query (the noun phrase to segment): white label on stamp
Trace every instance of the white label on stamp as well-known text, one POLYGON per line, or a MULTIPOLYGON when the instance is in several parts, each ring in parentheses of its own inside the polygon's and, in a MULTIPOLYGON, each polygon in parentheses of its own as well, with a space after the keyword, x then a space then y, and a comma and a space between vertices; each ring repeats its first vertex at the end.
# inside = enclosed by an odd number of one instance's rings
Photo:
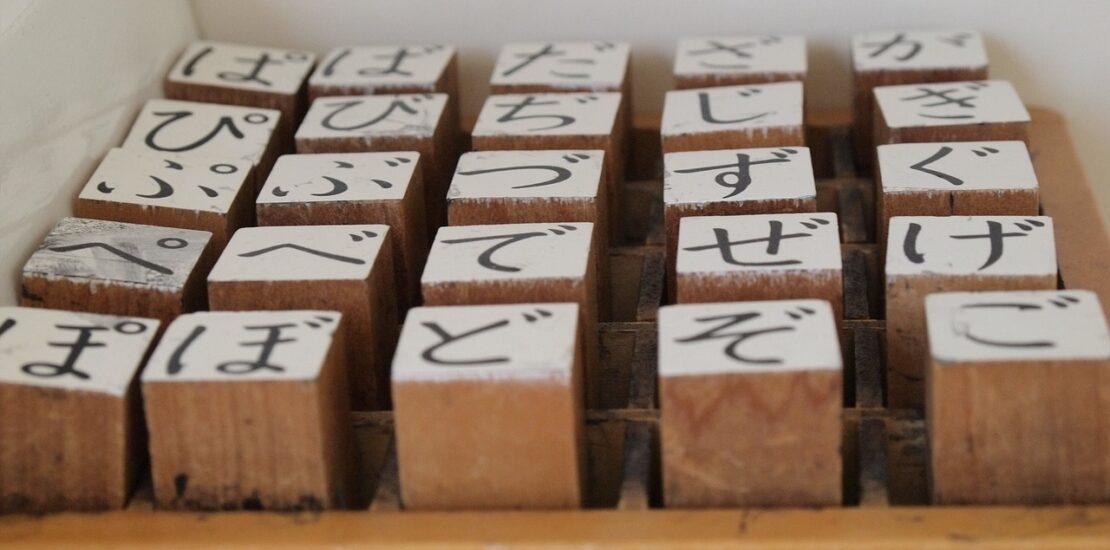
POLYGON ((273 226, 242 228, 236 232, 209 274, 208 282, 247 281, 278 281, 341 280, 345 279, 362 280, 368 278, 389 228, 385 225, 314 225, 310 226, 273 226))
POLYGON ((903 31, 883 31, 858 34, 852 37, 852 55, 854 71, 946 69, 975 69, 984 68, 989 64, 981 35, 977 32, 965 30, 907 30, 903 31))
POLYGON ((673 73, 678 76, 764 74, 780 74, 803 75, 807 72, 806 40, 801 36, 787 36, 766 35, 762 36, 720 36, 685 38, 678 41, 673 73))
POLYGON ((562 278, 585 278, 591 251, 593 223, 533 223, 465 226, 447 226, 440 228, 431 249, 421 280, 424 285, 462 281, 508 280, 562 278))
POLYGON ((733 86, 671 91, 666 93, 661 129, 662 135, 678 135, 730 131, 750 132, 772 128, 800 128, 803 124, 803 86, 801 82, 784 82, 768 84, 733 86))
POLYGON ((912 217, 895 217, 890 220, 886 265, 886 275, 917 275, 922 274, 1043 276, 1057 274, 1056 254, 1052 219, 1044 216, 980 216, 912 217))
POLYGON ((748 374, 819 370, 842 370, 842 362, 837 329, 829 302, 821 300, 786 300, 700 304, 667 305, 659 310, 659 376, 664 377, 691 375, 748 374))
POLYGON ((334 311, 297 311, 234 312, 200 312, 179 316, 166 330, 145 369, 142 378, 142 382, 252 381, 315 380, 325 362, 335 331, 341 320, 341 314, 334 311))
POLYGON ((569 303, 428 307, 413 308, 407 315, 392 366, 392 382, 448 382, 460 380, 545 381, 567 385, 571 383, 578 345, 578 305, 569 303))
POLYGON ((368 153, 338 153, 285 155, 278 158, 257 199, 257 204, 272 204, 398 200, 405 197, 420 157, 417 152, 372 152, 368 153))
POLYGON ((143 150, 156 154, 195 154, 209 157, 237 159, 257 164, 265 153, 280 117, 280 111, 268 109, 160 99, 153 99, 146 102, 122 145, 124 149, 143 150))
POLYGON ((621 93, 567 93, 491 95, 486 99, 473 131, 473 136, 498 136, 511 135, 526 136, 565 135, 580 136, 609 135, 615 126, 621 100, 621 93))
POLYGON ((1026 122, 1031 118, 1021 99, 1008 81, 990 80, 980 81, 953 82, 876 87, 873 91, 886 125, 891 128, 898 128, 1026 122))
POLYGON ((160 323, 152 319, 124 317, 24 307, 0 307, 0 383, 103 393, 120 396, 125 394, 139 369, 160 323))
POLYGON ((1097 295, 1089 291, 1075 290, 1053 290, 1049 291, 1017 291, 932 294, 926 297, 926 314, 931 355, 941 362, 1068 360, 1110 361, 1110 335, 1097 295))
POLYGON ((106 201, 204 212, 227 213, 250 174, 251 164, 245 161, 173 154, 159 155, 127 149, 115 148, 108 152, 81 192, 80 199, 106 201))
POLYGON ((113 284, 157 288, 161 290, 176 291, 183 288, 211 237, 210 232, 146 225, 68 217, 60 220, 31 256, 23 268, 23 276, 53 277, 86 280, 92 283, 113 284))
POLYGON ((479 151, 466 153, 460 157, 448 195, 448 200, 459 199, 513 198, 596 198, 599 192, 603 167, 604 150, 548 150, 544 151, 479 151))
POLYGON ((426 91, 432 91, 455 54, 455 47, 432 44, 413 45, 349 46, 332 49, 310 78, 310 85, 362 88, 369 93, 379 88, 410 86, 426 86, 426 91))
POLYGON ((278 49, 204 41, 199 41, 191 44, 168 74, 167 79, 171 82, 227 88, 233 88, 290 95, 296 94, 314 65, 316 55, 308 52, 278 49))
POLYGON ((694 216, 682 218, 680 222, 676 268, 678 274, 712 274, 724 272, 767 272, 805 270, 842 270, 842 265, 837 218, 833 213, 789 213, 785 214, 723 216, 694 216))
POLYGON ((418 94, 320 97, 314 100, 303 121, 296 132, 296 139, 313 139, 391 136, 432 137, 440 121, 447 103, 447 95, 438 93, 418 94))
POLYGON ((982 142, 912 143, 882 145, 877 148, 880 173, 883 192, 986 190, 1020 190, 1037 189, 1038 183, 1027 147, 1023 141, 986 141, 982 142))
POLYGON ((747 201, 812 198, 817 195, 810 152, 805 146, 668 153, 664 157, 664 203, 669 204, 693 204, 723 201, 747 201))
POLYGON ((533 85, 587 89, 594 91, 619 91, 625 79, 631 49, 627 43, 595 42, 569 42, 547 43, 535 42, 506 44, 502 49, 495 65, 491 79, 491 85, 533 85))

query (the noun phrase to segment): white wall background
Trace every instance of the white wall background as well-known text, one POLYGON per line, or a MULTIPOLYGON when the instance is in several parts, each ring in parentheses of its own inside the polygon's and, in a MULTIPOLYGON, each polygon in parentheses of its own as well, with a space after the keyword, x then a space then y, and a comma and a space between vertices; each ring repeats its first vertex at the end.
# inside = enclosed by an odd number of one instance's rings
POLYGON ((15 302, 19 270, 31 251, 59 218, 70 213, 74 197, 107 149, 120 143, 142 100, 158 92, 163 73, 182 47, 196 36, 188 0, 0 0, 0 306, 15 302))
POLYGON ((1106 42, 1110 21, 1110 0, 599 0, 192 0, 0 0, 0 199, 0 282, 0 305, 14 297, 13 277, 32 247, 65 210, 104 149, 116 143, 128 125, 140 99, 157 92, 159 79, 172 57, 197 33, 208 38, 325 51, 339 44, 430 42, 453 44, 460 48, 464 111, 474 114, 487 92, 486 82, 500 43, 517 40, 607 39, 631 42, 637 110, 658 111, 664 91, 671 87, 670 67, 675 41, 679 36, 700 34, 799 33, 810 38, 811 104, 822 108, 849 105, 848 35, 859 30, 907 27, 969 27, 985 33, 994 76, 1013 80, 1026 102, 1058 109, 1066 115, 1104 212, 1110 211, 1110 155, 1105 153, 1104 139, 1110 132, 1110 49, 1106 42))

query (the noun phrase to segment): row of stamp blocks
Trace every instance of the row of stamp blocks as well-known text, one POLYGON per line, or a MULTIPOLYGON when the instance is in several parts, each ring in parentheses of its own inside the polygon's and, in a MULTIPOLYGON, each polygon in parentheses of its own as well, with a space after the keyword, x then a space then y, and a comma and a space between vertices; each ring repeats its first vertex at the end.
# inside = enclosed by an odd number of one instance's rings
MULTIPOLYGON (((875 166, 879 247, 885 262, 888 407, 924 409, 928 425, 929 483, 934 503, 1086 503, 1110 500, 1105 379, 1110 372, 1110 338, 1097 296, 1085 291, 1059 291, 1052 219, 1039 215, 1038 183, 1026 143, 1030 116, 1010 83, 988 79, 985 49, 977 32, 919 31, 856 36, 853 43, 856 95, 855 137, 860 167, 875 166)), ((678 85, 715 86, 668 92, 661 125, 668 299, 659 316, 659 388, 663 499, 668 506, 801 505, 838 504, 841 499, 842 362, 837 327, 842 317, 841 257, 836 216, 817 212, 815 184, 804 132, 804 83, 785 70, 768 85, 725 76, 684 78, 676 65, 678 85)), ((746 65, 757 47, 781 45, 781 41, 733 38, 692 47, 746 65)))
MULTIPOLYGON (((524 302, 532 305, 412 310, 394 360, 392 375, 404 499, 409 508, 574 506, 582 502, 581 392, 596 360, 597 282, 604 269, 605 224, 612 224, 613 174, 619 174, 623 99, 592 93, 491 97, 474 133, 475 148, 524 148, 572 150, 465 154, 450 179, 449 131, 439 132, 450 98, 428 95, 317 99, 296 134, 297 150, 330 154, 285 156, 270 170, 286 113, 203 104, 151 102, 121 149, 111 152, 81 195, 79 215, 208 230, 212 233, 75 219, 63 220, 29 262, 24 279, 25 304, 133 315, 136 308, 164 321, 192 309, 302 309, 281 313, 197 313, 171 324, 142 376, 157 499, 166 506, 304 508, 350 504, 347 398, 360 407, 384 405, 387 357, 396 339, 396 313, 423 295, 426 304, 524 302), (437 226, 436 185, 446 197, 451 224, 541 222, 528 225, 449 227, 438 232, 425 266, 426 240, 437 226), (286 433, 303 434, 311 453, 276 454, 273 438, 286 433), (253 215, 262 224, 385 224, 244 229, 253 215), (483 121, 527 124, 524 134, 482 129, 483 121), (225 200, 207 225, 195 225, 216 196, 225 200), (586 140, 578 121, 597 123, 599 141, 586 140), (540 425, 553 426, 541 440, 524 436, 540 425), (160 209, 171 196, 183 201, 173 214, 160 209), (297 470, 297 483, 276 471, 297 470), (395 149, 397 153, 329 153, 395 149), (376 124, 395 125, 377 135, 376 124)), ((812 170, 802 136, 802 85, 791 83, 671 92, 664 115, 663 142, 665 158, 670 289, 676 302, 819 298, 811 300, 668 307, 660 315, 660 361, 665 493, 669 505, 832 504, 840 502, 840 259, 835 215, 816 214, 812 170)), ((888 285, 913 290, 890 316, 905 318, 905 342, 919 346, 905 383, 921 382, 925 293, 996 273, 1012 288, 1056 288, 1050 219, 1036 217, 1036 187, 1022 142, 993 142, 883 145, 881 227, 895 214, 1016 214, 1022 218, 897 218, 890 231, 909 268, 888 270, 888 285), (991 178, 999 171, 967 162, 980 159, 1026 179, 991 178), (1018 237, 1033 250, 1005 267, 1018 237), (967 265, 976 252, 988 255, 974 270, 967 265)), ((71 384, 92 379, 77 361, 118 334, 153 337, 154 321, 53 312, 85 319, 53 321, 57 339, 32 332, 41 349, 66 355, 55 363, 18 358, 16 379, 71 384)), ((1007 84, 968 83, 983 99, 958 98, 944 125, 878 134, 882 142, 1022 138, 1028 116, 1007 84), (967 114, 1010 101, 1007 116, 967 114)), ((946 471, 934 462, 937 502, 1040 499, 1090 500, 1092 493, 1071 483, 1011 495, 943 485, 969 467, 1009 464, 1033 445, 994 456, 988 447, 946 471)), ((189 50, 167 80, 168 96, 176 78, 211 62, 259 55, 202 43, 189 50)), ((1057 296, 1064 320, 1102 318, 1090 295, 1068 293, 1057 296)), ((954 420, 937 435, 995 437, 1014 426, 998 415, 999 426, 967 426, 954 420)), ((192 100, 235 102, 237 92, 211 84, 177 91, 192 100)), ((41 312, 18 310, 5 317, 10 341, 41 312)), ((953 92, 912 86, 892 106, 922 94, 945 105, 953 92)), ((125 471, 93 495, 126 494, 125 471)), ((1034 461, 1013 475, 1044 479, 1045 462, 1034 461)), ((127 427, 127 381, 112 403, 127 427)), ((1105 326, 1095 323, 1086 342, 1105 341, 1105 326)), ((354 53, 340 51, 324 67, 335 68, 354 53)), ((247 81, 257 80, 267 64, 259 61, 247 81)), ((135 444, 123 429, 119 449, 135 444)), ((6 505, 32 498, 25 489, 6 505)), ((598 43, 592 51, 620 50, 598 43)), ((948 116, 929 110, 922 119, 948 116)), ((1056 357, 1090 359, 1077 352, 1056 357)))

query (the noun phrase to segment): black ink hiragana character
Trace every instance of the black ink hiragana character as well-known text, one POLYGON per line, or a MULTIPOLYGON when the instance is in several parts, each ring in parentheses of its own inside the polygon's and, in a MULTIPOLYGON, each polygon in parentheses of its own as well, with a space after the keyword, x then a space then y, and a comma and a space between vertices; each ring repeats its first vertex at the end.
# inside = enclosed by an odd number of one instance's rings
MULTIPOLYGON (((236 139, 242 139, 246 136, 238 127, 234 118, 230 116, 221 116, 211 131, 193 141, 179 146, 166 145, 158 143, 158 136, 164 130, 179 122, 195 115, 192 111, 165 111, 163 112, 152 112, 155 117, 168 117, 149 131, 144 138, 144 143, 152 149, 165 152, 183 152, 196 149, 206 144, 225 131, 236 139)), ((250 124, 261 124, 269 121, 269 116, 263 113, 250 113, 244 116, 243 120, 250 124)))
POLYGON ((322 119, 321 124, 324 128, 339 131, 350 131, 371 127, 387 119, 395 112, 399 111, 408 115, 416 115, 420 112, 405 98, 399 98, 391 101, 388 107, 379 114, 364 121, 342 126, 335 124, 334 119, 349 109, 364 104, 364 100, 353 100, 327 104, 326 107, 334 109, 322 119))
POLYGON ((70 349, 62 363, 34 362, 23 365, 21 369, 24 373, 32 376, 44 378, 51 378, 70 375, 83 380, 91 379, 89 374, 76 368, 77 361, 86 348, 101 348, 107 345, 101 342, 92 342, 93 332, 107 330, 107 327, 95 326, 84 326, 60 325, 54 327, 61 330, 70 330, 79 331, 74 342, 49 342, 47 346, 70 349))
MULTIPOLYGON (((70 245, 55 246, 47 249, 51 251, 62 253, 90 249, 101 249, 130 262, 156 272, 171 276, 174 272, 170 268, 139 257, 114 246, 103 242, 90 242, 70 245)), ((159 239, 155 244, 161 248, 173 250, 185 248, 189 243, 183 239, 175 237, 159 239)))
MULTIPOLYGON (((772 114, 771 111, 753 114, 743 114, 736 118, 730 119, 720 119, 713 115, 712 110, 712 101, 709 92, 699 92, 698 95, 700 114, 703 121, 713 124, 739 124, 758 120, 772 114)), ((742 97, 748 97, 748 95, 741 94, 742 97)))
POLYGON ((752 182, 750 171, 751 166, 764 164, 787 163, 791 161, 788 155, 793 155, 798 152, 794 149, 785 148, 772 153, 775 158, 752 161, 750 156, 746 153, 736 153, 736 163, 700 167, 676 170, 677 173, 694 173, 709 171, 725 170, 731 168, 736 170, 719 172, 715 177, 715 182, 721 186, 732 190, 722 198, 727 199, 740 194, 747 189, 752 182))
MULTIPOLYGON (((1040 340, 1003 340, 977 335, 969 322, 953 322, 953 328, 954 332, 970 341, 984 346, 1004 348, 1035 349, 1053 348, 1058 344, 1054 341, 1046 339, 1040 340)), ((970 310, 999 309, 1008 309, 1020 312, 1040 311, 1046 309, 1042 304, 1027 302, 984 302, 962 305, 959 311, 970 310)), ((1065 309, 1079 302, 1076 297, 1063 295, 1047 300, 1058 308, 1065 309)), ((996 328, 998 324, 992 324, 992 328, 996 328)))
MULTIPOLYGON (((987 258, 983 265, 977 269, 981 271, 993 265, 1003 256, 1005 240, 1007 238, 1016 238, 1028 236, 1035 228, 1044 226, 1043 222, 1026 218, 1025 223, 1014 222, 1020 231, 1006 232, 1002 223, 991 220, 986 221, 987 227, 987 232, 983 234, 972 234, 950 235, 949 238, 957 240, 972 240, 985 239, 989 242, 990 250, 987 258)), ((917 250, 917 242, 922 231, 922 225, 912 221, 908 226, 903 242, 903 253, 910 262, 921 265, 925 260, 925 255, 917 250)))
MULTIPOLYGON (((686 247, 682 250, 694 252, 708 250, 716 250, 720 253, 722 261, 731 265, 751 267, 766 266, 785 266, 802 264, 800 260, 789 259, 759 262, 751 262, 737 259, 733 252, 733 247, 757 243, 767 243, 766 254, 770 256, 777 256, 782 242, 787 239, 804 238, 813 236, 813 234, 804 232, 783 234, 783 222, 772 219, 769 223, 769 235, 765 237, 731 241, 728 230, 723 228, 713 228, 715 242, 711 244, 686 247)), ((815 220, 823 225, 828 224, 827 220, 815 220)))
POLYGON ((258 357, 252 360, 227 361, 216 366, 217 370, 226 374, 237 375, 245 375, 261 370, 268 370, 276 372, 284 372, 286 368, 270 363, 270 358, 276 346, 280 344, 297 342, 296 338, 283 338, 280 333, 284 329, 293 328, 297 325, 290 323, 250 326, 243 326, 245 330, 266 330, 265 340, 257 341, 240 342, 240 346, 247 347, 261 347, 258 357))
POLYGON ((295 250, 301 252, 330 260, 357 265, 362 265, 367 262, 359 258, 332 253, 293 243, 282 243, 238 254, 239 257, 247 258, 251 258, 265 255, 278 250, 287 249, 295 250))
POLYGON ((535 96, 529 94, 516 103, 498 103, 494 106, 501 108, 508 108, 507 112, 497 118, 497 122, 502 123, 525 120, 534 120, 553 119, 555 123, 548 126, 530 128, 526 131, 544 131, 564 127, 577 122, 573 116, 561 114, 541 114, 523 115, 517 114, 527 108, 543 106, 560 105, 558 100, 537 101, 535 96))
POLYGON ((907 61, 919 54, 923 46, 919 41, 913 40, 909 40, 904 33, 898 33, 894 37, 887 41, 871 42, 865 42, 862 46, 870 48, 875 48, 869 55, 870 58, 877 58, 890 51, 897 46, 905 46, 903 55, 893 56, 896 61, 907 61))
POLYGON ((732 328, 762 316, 759 312, 741 313, 712 316, 696 318, 697 323, 717 323, 706 330, 690 336, 674 339, 679 343, 691 343, 718 339, 731 340, 724 349, 725 355, 733 360, 745 363, 761 365, 775 365, 784 363, 782 358, 757 358, 741 355, 739 348, 745 341, 764 335, 777 333, 795 331, 794 327, 787 325, 744 331, 740 330, 726 332, 732 328))
POLYGON ((514 273, 523 270, 518 267, 499 264, 493 260, 493 255, 499 250, 512 244, 533 238, 553 235, 560 236, 569 231, 576 231, 577 227, 569 225, 559 225, 558 228, 549 228, 548 232, 537 231, 509 234, 485 236, 442 240, 446 244, 459 244, 486 241, 499 241, 498 243, 486 249, 478 256, 477 261, 484 268, 496 271, 514 273))
POLYGON ((509 357, 495 356, 483 358, 461 359, 444 359, 437 357, 436 353, 442 348, 460 340, 490 331, 502 328, 509 325, 510 321, 505 319, 456 334, 452 334, 436 322, 422 322, 421 325, 427 328, 440 338, 440 342, 424 350, 420 355, 424 360, 435 365, 454 366, 469 366, 503 364, 509 362, 509 357))
MULTIPOLYGON (((918 95, 903 97, 900 101, 921 101, 922 109, 928 109, 952 105, 956 108, 963 109, 975 109, 976 105, 972 102, 979 97, 974 93, 960 97, 954 95, 960 93, 960 87, 952 87, 940 89, 924 87, 917 87, 918 95), (937 101, 930 103, 923 103, 932 99, 937 101)), ((921 112, 917 115, 926 118, 949 120, 954 120, 975 118, 973 114, 938 114, 921 112)), ((986 86, 985 84, 973 83, 965 86, 969 91, 976 92, 986 86)))
MULTIPOLYGON (((571 178, 572 171, 564 167, 553 165, 520 165, 456 172, 461 176, 468 176, 527 170, 545 170, 553 173, 551 178, 537 182, 512 186, 511 189, 524 189, 548 186, 563 182, 571 178)), ((587 154, 577 153, 572 153, 562 157, 572 164, 589 158, 587 154)))

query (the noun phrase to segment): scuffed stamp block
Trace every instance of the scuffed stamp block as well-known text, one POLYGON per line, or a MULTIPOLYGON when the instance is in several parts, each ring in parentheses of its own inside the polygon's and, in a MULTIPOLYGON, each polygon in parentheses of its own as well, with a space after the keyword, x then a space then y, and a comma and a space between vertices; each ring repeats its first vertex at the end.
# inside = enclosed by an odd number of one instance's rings
POLYGON ((987 141, 982 142, 921 143, 884 145, 878 147, 879 204, 878 215, 879 242, 885 242, 886 228, 891 217, 903 216, 993 215, 1036 216, 1039 211, 1039 185, 1028 150, 1022 141, 987 141))
POLYGON ((745 148, 805 146, 803 111, 803 85, 800 81, 779 83, 667 91, 661 126, 663 153, 687 151, 745 148))
POLYGON ((806 38, 799 36, 786 36, 766 35, 762 36, 720 36, 685 38, 678 41, 674 65, 675 84, 677 89, 703 88, 717 86, 730 86, 806 80, 807 72, 806 38))
POLYGON ((667 267, 669 283, 673 289, 674 262, 677 252, 678 227, 681 219, 688 216, 708 216, 806 212, 816 212, 816 188, 810 152, 807 147, 782 147, 776 148, 705 151, 671 153, 664 155, 664 220, 667 249, 667 267))
POLYGON ((829 303, 819 300, 790 300, 666 306, 659 311, 659 374, 660 422, 664 501, 668 507, 813 506, 841 504, 842 363, 837 326, 829 303))
POLYGON ((407 317, 393 365, 394 412, 401 491, 406 508, 428 510, 577 508, 583 504, 586 472, 583 417, 580 313, 576 305, 563 302, 514 305, 415 308, 407 317))
POLYGON ((148 317, 167 322, 182 313, 204 308, 206 304, 204 280, 215 256, 209 232, 67 217, 60 220, 23 266, 21 305, 107 314, 148 317))
POLYGON ((212 233, 215 250, 221 250, 236 229, 254 224, 252 163, 246 161, 171 154, 159 155, 118 148, 109 151, 78 196, 75 212, 78 217, 207 231, 212 233))
POLYGON ((676 269, 676 302, 693 303, 815 298, 828 301, 838 321, 843 313, 842 264, 837 218, 833 213, 808 213, 735 216, 686 217, 680 223, 676 269))
POLYGON ((926 348, 924 302, 926 295, 941 291, 1038 290, 1056 289, 1057 283, 1057 264, 1052 219, 1047 217, 972 216, 968 217, 895 217, 890 220, 885 265, 888 404, 892 407, 919 408, 923 405, 923 374, 928 357, 926 348))
POLYGON ((1110 396, 1106 390, 1110 381, 1110 338, 1103 310, 1095 293, 1078 290, 1053 290, 1030 292, 939 293, 926 297, 926 305, 930 360, 927 373, 927 418, 933 502, 938 504, 1025 505, 1102 503, 1110 499, 1110 412, 1110 396))
POLYGON ((865 166, 870 166, 874 156, 874 98, 873 91, 875 87, 905 84, 985 80, 988 76, 988 59, 981 35, 976 31, 951 29, 879 31, 858 34, 852 37, 851 53, 854 76, 854 140, 858 160, 865 166))
POLYGON ((1021 99, 1008 81, 986 80, 875 87, 875 145, 898 143, 966 141, 987 141, 1026 140, 1030 116, 1021 99))
POLYGON ((243 229, 236 233, 208 277, 209 302, 212 310, 277 310, 323 308, 339 311, 345 316, 346 354, 349 358, 347 375, 352 405, 358 409, 379 409, 388 407, 388 368, 399 322, 396 301, 395 273, 391 256, 391 230, 385 225, 318 225, 314 226, 273 226, 243 229))
POLYGON ((265 178, 281 150, 280 141, 275 135, 281 115, 280 111, 262 108, 234 106, 153 98, 145 103, 122 145, 122 148, 159 155, 169 154, 198 155, 211 158, 232 159, 250 162, 255 165, 255 190, 265 178))
POLYGON ((160 507, 211 510, 260 509, 314 511, 355 505, 354 466, 341 330, 342 316, 334 311, 269 311, 265 312, 203 312, 180 317, 167 329, 141 377, 148 432, 155 503, 160 507))
POLYGON ((287 155, 280 157, 257 200, 258 225, 324 225, 373 223, 388 225, 391 231, 392 256, 396 275, 395 288, 407 290, 397 295, 400 307, 419 302, 419 277, 428 251, 428 239, 424 208, 424 190, 420 155, 415 152, 391 153, 348 153, 287 155))
POLYGON ((140 440, 142 422, 137 391, 132 391, 132 382, 141 368, 159 327, 157 320, 19 307, 0 307, 0 402, 7 413, 0 416, 0 513, 40 513, 70 510, 106 510, 122 508, 128 500, 145 453, 140 440))

